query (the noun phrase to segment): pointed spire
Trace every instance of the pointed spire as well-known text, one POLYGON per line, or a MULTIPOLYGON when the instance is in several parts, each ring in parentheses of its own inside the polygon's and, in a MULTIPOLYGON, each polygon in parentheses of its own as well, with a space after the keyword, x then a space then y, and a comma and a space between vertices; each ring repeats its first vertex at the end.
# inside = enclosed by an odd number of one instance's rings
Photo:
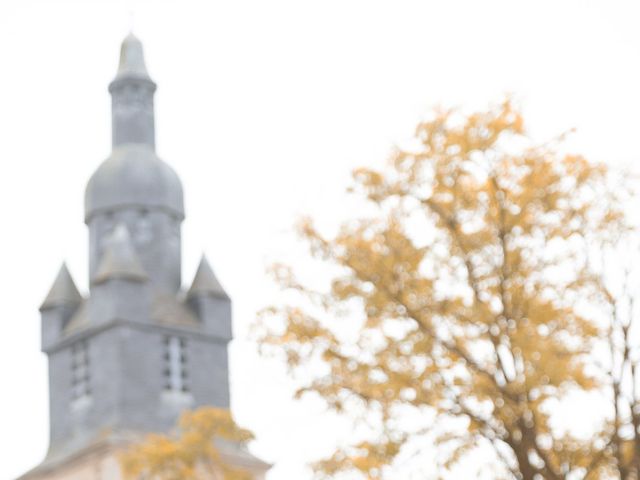
POLYGON ((144 58, 144 54, 142 42, 132 33, 129 33, 122 42, 120 52, 120 60, 116 80, 126 77, 132 77, 151 80, 147 71, 144 58))
POLYGON ((135 281, 145 281, 149 278, 144 270, 132 244, 129 233, 125 225, 121 223, 117 225, 107 243, 104 253, 95 275, 92 281, 93 284, 99 284, 111 279, 127 279, 135 281))
POLYGON ((73 280, 65 263, 63 263, 51 288, 39 310, 43 310, 63 305, 77 305, 82 302, 82 298, 73 280))
POLYGON ((225 299, 229 299, 227 294, 216 277, 205 255, 203 255, 199 265, 192 284, 187 294, 187 299, 196 296, 213 296, 225 299))
POLYGON ((109 91, 112 96, 112 142, 114 147, 132 143, 145 145, 155 150, 155 127, 153 101, 156 85, 150 78, 146 68, 142 43, 137 37, 130 33, 123 41, 121 47, 119 65, 116 76, 109 86, 109 91))

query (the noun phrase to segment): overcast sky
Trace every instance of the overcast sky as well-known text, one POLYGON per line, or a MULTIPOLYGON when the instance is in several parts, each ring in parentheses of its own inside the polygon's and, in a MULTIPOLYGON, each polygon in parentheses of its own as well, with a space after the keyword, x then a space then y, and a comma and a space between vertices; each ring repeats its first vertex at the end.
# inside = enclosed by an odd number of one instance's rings
POLYGON ((83 220, 83 190, 90 175, 110 151, 110 104, 106 86, 115 74, 119 44, 132 23, 146 50, 148 69, 159 85, 156 101, 158 153, 178 171, 185 187, 187 215, 183 230, 185 280, 191 279, 201 252, 206 251, 218 275, 234 301, 236 342, 232 350, 232 394, 235 417, 258 435, 253 451, 276 465, 268 480, 309 479, 304 462, 324 453, 350 433, 335 422, 326 422, 321 404, 296 405, 290 400, 291 386, 281 370, 257 357, 251 344, 242 340, 256 310, 270 302, 274 293, 264 267, 278 258, 303 263, 290 228, 298 215, 308 213, 330 226, 346 216, 344 189, 354 166, 384 164, 393 144, 409 138, 419 118, 434 104, 483 107, 511 92, 521 104, 532 133, 541 140, 576 127, 568 147, 593 159, 631 165, 640 159, 640 9, 636 1, 538 0, 533 1, 216 0, 0 0, 0 214, 3 224, 0 246, 0 296, 2 303, 0 362, 0 479, 10 479, 38 463, 46 452, 48 427, 46 360, 39 350, 39 305, 64 259, 82 290, 87 291, 87 235, 83 220))

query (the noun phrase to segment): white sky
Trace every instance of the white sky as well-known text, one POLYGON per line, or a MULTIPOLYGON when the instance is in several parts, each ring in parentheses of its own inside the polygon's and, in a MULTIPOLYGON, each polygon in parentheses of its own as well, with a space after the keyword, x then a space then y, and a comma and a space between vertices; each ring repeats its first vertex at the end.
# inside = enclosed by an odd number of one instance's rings
POLYGON ((86 180, 110 150, 110 108, 107 85, 115 73, 119 44, 131 24, 129 10, 135 10, 135 31, 145 44, 149 71, 159 85, 156 101, 158 152, 180 173, 186 192, 187 218, 183 228, 185 280, 190 280, 203 249, 234 301, 236 341, 232 354, 232 392, 235 417, 259 436, 253 451, 277 465, 268 480, 308 480, 304 462, 326 452, 350 432, 324 419, 320 404, 296 405, 290 399, 291 386, 279 369, 255 356, 252 345, 241 341, 257 309, 268 304, 275 293, 263 270, 276 259, 300 259, 290 227, 298 214, 310 213, 328 225, 344 217, 344 188, 354 166, 383 164, 393 144, 409 137, 421 115, 433 104, 481 107, 511 91, 521 103, 532 132, 541 139, 577 127, 569 147, 596 160, 633 164, 638 160, 640 131, 640 8, 636 1, 538 0, 523 1, 227 0, 139 0, 0 0, 0 216, 4 225, 0 247, 0 296, 3 308, 0 353, 0 479, 11 479, 42 460, 47 444, 47 383, 45 358, 39 351, 39 306, 62 260, 66 259, 78 284, 86 290, 87 242, 82 203, 86 180))

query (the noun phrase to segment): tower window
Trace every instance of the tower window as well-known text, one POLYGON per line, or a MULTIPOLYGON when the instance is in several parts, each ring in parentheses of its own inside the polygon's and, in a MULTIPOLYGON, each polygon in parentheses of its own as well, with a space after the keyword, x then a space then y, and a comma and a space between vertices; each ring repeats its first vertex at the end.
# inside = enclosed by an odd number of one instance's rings
POLYGON ((76 400, 84 397, 88 397, 91 393, 90 386, 90 362, 88 348, 88 344, 86 340, 82 340, 73 345, 71 349, 72 363, 72 399, 76 400))
POLYGON ((165 367, 164 371, 165 389, 169 391, 178 392, 188 392, 186 363, 187 359, 186 354, 186 340, 176 336, 167 336, 164 340, 164 352, 165 367))

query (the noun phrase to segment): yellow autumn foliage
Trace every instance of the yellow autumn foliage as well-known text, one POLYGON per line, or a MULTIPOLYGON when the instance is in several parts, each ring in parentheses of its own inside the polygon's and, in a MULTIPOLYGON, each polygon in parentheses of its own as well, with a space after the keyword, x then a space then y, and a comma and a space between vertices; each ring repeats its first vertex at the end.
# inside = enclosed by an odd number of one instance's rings
POLYGON ((253 438, 250 432, 237 426, 228 410, 211 407, 204 407, 183 413, 179 421, 178 430, 175 435, 151 434, 138 444, 132 445, 122 453, 120 460, 125 479, 136 480, 144 479, 156 480, 249 480, 253 478, 247 471, 229 466, 224 461, 217 444, 221 441, 233 443, 245 444, 253 438))
POLYGON ((316 291, 301 285, 291 270, 279 265, 274 271, 283 288, 300 294, 298 300, 265 309, 256 326, 263 351, 283 354, 300 384, 299 394, 316 393, 334 410, 360 416, 370 428, 371 435, 340 448, 334 455, 316 465, 317 474, 336 479, 341 472, 360 473, 362 479, 393 478, 392 467, 404 452, 419 452, 423 436, 434 433, 443 457, 441 468, 449 468, 477 446, 493 453, 497 472, 518 479, 600 478, 610 458, 606 432, 587 439, 560 437, 550 424, 549 406, 571 391, 589 391, 601 386, 588 365, 590 352, 602 332, 582 305, 595 300, 597 288, 589 264, 589 248, 613 242, 625 220, 606 168, 578 156, 558 153, 560 140, 539 146, 528 137, 519 110, 509 101, 475 114, 438 110, 415 130, 416 147, 397 151, 384 171, 361 168, 354 172, 351 192, 372 205, 376 214, 347 221, 336 235, 325 237, 308 218, 299 224, 300 235, 309 245, 311 254, 336 272, 326 290, 316 291), (434 425, 459 425, 443 433, 420 423, 432 412, 437 416, 434 425), (346 327, 356 325, 357 335, 343 333, 346 327))

